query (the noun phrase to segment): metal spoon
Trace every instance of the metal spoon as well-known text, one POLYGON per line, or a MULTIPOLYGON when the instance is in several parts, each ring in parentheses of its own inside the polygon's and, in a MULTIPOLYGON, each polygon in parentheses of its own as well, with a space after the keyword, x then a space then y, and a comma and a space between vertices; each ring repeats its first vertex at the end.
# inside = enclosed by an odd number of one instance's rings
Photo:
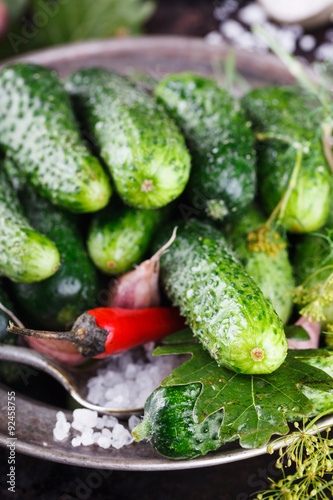
POLYGON ((9 361, 25 364, 38 369, 50 375, 60 383, 73 398, 81 405, 86 408, 97 411, 103 414, 111 414, 119 418, 127 418, 133 414, 143 414, 143 408, 114 409, 101 406, 89 402, 86 398, 88 391, 87 383, 89 379, 96 375, 98 369, 106 362, 102 361, 97 361, 93 364, 87 367, 78 368, 64 365, 32 349, 22 347, 0 344, 0 360, 9 361))

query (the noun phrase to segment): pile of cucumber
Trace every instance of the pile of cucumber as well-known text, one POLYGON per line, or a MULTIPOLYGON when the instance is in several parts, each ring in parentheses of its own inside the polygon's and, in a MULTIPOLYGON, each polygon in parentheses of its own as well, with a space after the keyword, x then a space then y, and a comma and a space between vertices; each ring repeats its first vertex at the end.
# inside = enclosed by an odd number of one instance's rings
MULTIPOLYGON (((150 95, 122 76, 100 68, 82 69, 61 82, 53 71, 36 65, 19 63, 6 67, 0 75, 0 298, 35 328, 68 329, 82 312, 97 306, 102 275, 117 276, 130 270, 144 259, 147 252, 161 247, 169 238, 174 227, 179 226, 176 240, 161 259, 161 280, 167 299, 177 306, 196 336, 218 364, 238 373, 251 374, 271 373, 284 362, 288 346, 283 326, 290 320, 293 306, 292 291, 295 285, 293 269, 289 256, 290 244, 286 233, 300 234, 320 230, 329 218, 332 180, 321 143, 320 118, 315 102, 295 87, 266 87, 253 90, 240 100, 231 96, 211 79, 191 73, 170 75, 161 80, 150 95), (265 248, 249 249, 247 235, 264 224, 271 212, 278 224, 273 236, 276 252, 266 252, 265 248)), ((188 386, 182 397, 187 412, 191 412, 198 390, 196 386, 188 386)), ((13 338, 5 332, 6 314, 0 311, 0 340, 13 343, 13 338)), ((217 446, 215 436, 221 416, 212 421, 213 444, 202 446, 201 454, 217 446)), ((180 390, 164 388, 166 408, 170 391, 179 399, 180 390)))

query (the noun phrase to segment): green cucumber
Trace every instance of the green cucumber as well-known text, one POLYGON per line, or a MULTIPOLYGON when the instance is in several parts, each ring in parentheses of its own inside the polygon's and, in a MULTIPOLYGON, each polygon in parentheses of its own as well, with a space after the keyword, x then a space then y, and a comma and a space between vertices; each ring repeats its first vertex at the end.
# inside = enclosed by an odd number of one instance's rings
MULTIPOLYGON (((223 419, 223 410, 219 410, 208 417, 201 423, 194 423, 193 411, 196 400, 201 390, 200 384, 189 384, 179 386, 159 387, 149 396, 145 404, 144 420, 133 429, 132 433, 135 441, 147 439, 155 450, 162 455, 172 459, 189 459, 206 454, 210 451, 214 451, 221 447, 225 442, 219 432, 223 419)), ((310 417, 333 408, 333 394, 300 385, 299 389, 313 403, 313 410, 310 417)), ((303 359, 303 361, 324 371, 333 377, 333 356, 303 359)), ((287 412, 286 416, 288 421, 293 421, 301 419, 303 415, 287 412)))
POLYGON ((285 205, 281 210, 279 215, 281 224, 289 231, 299 233, 310 232, 318 229, 325 224, 329 211, 332 177, 322 150, 321 138, 322 132, 320 120, 321 114, 301 91, 295 87, 276 87, 272 86, 255 89, 243 97, 242 102, 247 111, 249 117, 252 121, 259 141, 257 145, 258 157, 258 182, 260 199, 263 206, 268 213, 272 212, 285 194, 292 178, 294 182, 285 205))
POLYGON ((127 271, 142 260, 152 239, 155 230, 162 219, 161 211, 155 210, 142 210, 123 207, 110 207, 94 216, 89 232, 87 243, 89 255, 96 266, 103 272, 107 274, 114 275, 122 273, 127 271))
POLYGON ((22 209, 18 199, 0 163, 0 275, 5 276, 14 281, 28 283, 43 280, 53 275, 59 267, 59 253, 55 245, 45 236, 34 230, 22 212, 22 209))
POLYGON ((200 425, 194 422, 193 413, 194 405, 201 390, 201 384, 191 384, 183 386, 159 387, 146 399, 144 420, 132 432, 135 441, 140 441, 147 438, 151 445, 162 455, 172 459, 188 459, 205 454, 210 451, 218 449, 223 444, 218 433, 223 421, 223 411, 216 412, 208 417, 200 425))
POLYGON ((161 277, 167 294, 175 306, 179 306, 181 312, 194 333, 218 364, 241 373, 270 373, 277 369, 284 360, 287 353, 287 345, 282 322, 274 310, 272 305, 233 255, 229 246, 219 230, 206 223, 192 220, 185 226, 180 223, 176 239, 167 252, 161 259, 161 277))
POLYGON ((33 321, 36 328, 58 329, 62 330, 70 327, 78 316, 95 305, 97 299, 98 287, 96 272, 87 255, 78 226, 76 216, 50 204, 47 199, 41 197, 30 189, 22 195, 25 212, 31 224, 55 242, 60 253, 61 259, 61 264, 56 274, 40 283, 26 284, 13 284, 13 294, 17 303, 26 314, 30 321, 33 321))
MULTIPOLYGON (((277 250, 278 253, 270 255, 263 251, 255 252, 248 249, 247 235, 265 222, 265 218, 257 207, 253 205, 249 207, 247 213, 241 218, 222 230, 228 239, 242 263, 245 269, 259 287, 265 296, 272 304, 275 310, 284 324, 286 324, 290 316, 292 310, 293 304, 292 292, 295 286, 295 281, 293 275, 293 269, 290 262, 287 248, 281 248, 277 250)), ((286 239, 278 233, 276 233, 276 240, 273 242, 277 245, 286 245, 286 239)))
POLYGON ((0 142, 10 159, 14 161, 20 173, 43 195, 49 198, 54 203, 62 206, 73 212, 93 212, 106 206, 111 194, 110 182, 98 160, 91 154, 80 136, 79 129, 74 116, 67 93, 53 71, 33 64, 18 64, 6 67, 0 74, 0 142))
POLYGON ((222 89, 211 79, 192 73, 181 73, 168 76, 161 80, 155 89, 155 94, 179 125, 185 136, 193 159, 193 167, 187 192, 192 204, 213 219, 222 219, 228 215, 237 215, 245 211, 247 206, 253 201, 256 187, 255 167, 254 134, 242 108, 239 102, 222 89))
POLYGON ((190 158, 183 138, 175 124, 168 116, 162 107, 157 105, 154 99, 132 85, 128 80, 121 76, 103 69, 91 68, 75 72, 67 81, 67 88, 72 95, 85 129, 89 132, 102 158, 110 169, 117 192, 126 203, 136 208, 153 209, 168 204, 182 193, 188 181, 190 169, 190 158))

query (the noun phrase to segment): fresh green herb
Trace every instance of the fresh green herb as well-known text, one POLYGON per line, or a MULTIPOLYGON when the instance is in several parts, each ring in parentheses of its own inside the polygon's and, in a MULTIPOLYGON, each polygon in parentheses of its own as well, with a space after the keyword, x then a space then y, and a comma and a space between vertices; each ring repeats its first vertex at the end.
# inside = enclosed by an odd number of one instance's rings
MULTIPOLYGON (((202 388, 194 407, 194 421, 200 423, 208 416, 219 410, 224 409, 224 419, 219 432, 225 442, 239 437, 241 446, 248 448, 256 448, 267 444, 273 433, 283 435, 290 431, 284 413, 289 412, 295 414, 309 414, 312 410, 312 405, 309 399, 300 391, 300 386, 312 387, 329 393, 333 388, 333 379, 323 371, 302 361, 308 358, 330 356, 329 351, 321 350, 302 350, 301 354, 294 351, 290 351, 285 361, 279 369, 268 375, 243 375, 232 372, 225 368, 219 366, 202 347, 199 343, 185 344, 159 346, 153 353, 157 355, 174 354, 191 354, 192 358, 173 371, 171 375, 164 380, 163 386, 183 385, 195 383, 200 383, 202 388)), ((177 343, 177 337, 172 340, 177 343)))
MULTIPOLYGON (((49 18, 48 22, 42 27, 40 27, 35 41, 40 45, 56 44, 98 37, 105 37, 119 35, 137 34, 141 32, 142 24, 152 15, 154 8, 154 4, 152 1, 140 0, 93 0, 69 0, 60 4, 56 14, 49 18)), ((33 0, 33 6, 35 11, 43 9, 43 4, 47 5, 49 0, 33 0)))
POLYGON ((268 451, 272 453, 276 445, 287 445, 283 451, 282 446, 279 450, 279 457, 276 463, 276 468, 281 469, 282 477, 279 481, 272 480, 270 489, 257 495, 256 500, 308 500, 312 498, 321 499, 327 499, 327 492, 333 493, 333 480, 327 480, 327 474, 332 473, 333 469, 333 441, 329 436, 331 429, 327 428, 324 435, 321 434, 322 430, 317 424, 318 420, 333 410, 329 410, 320 414, 310 421, 308 421, 304 418, 300 427, 296 421, 294 424, 296 430, 283 439, 278 439, 270 444, 268 451), (295 466, 295 472, 287 474, 286 468, 295 466))

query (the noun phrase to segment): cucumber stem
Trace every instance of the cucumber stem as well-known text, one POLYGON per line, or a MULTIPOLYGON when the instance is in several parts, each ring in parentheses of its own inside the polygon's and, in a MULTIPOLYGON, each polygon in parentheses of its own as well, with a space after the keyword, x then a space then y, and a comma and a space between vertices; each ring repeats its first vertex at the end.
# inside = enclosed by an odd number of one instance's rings
POLYGON ((150 418, 149 415, 146 415, 143 421, 134 428, 132 432, 133 438, 135 442, 139 442, 143 440, 144 439, 148 439, 151 437, 152 429, 152 423, 150 418))

